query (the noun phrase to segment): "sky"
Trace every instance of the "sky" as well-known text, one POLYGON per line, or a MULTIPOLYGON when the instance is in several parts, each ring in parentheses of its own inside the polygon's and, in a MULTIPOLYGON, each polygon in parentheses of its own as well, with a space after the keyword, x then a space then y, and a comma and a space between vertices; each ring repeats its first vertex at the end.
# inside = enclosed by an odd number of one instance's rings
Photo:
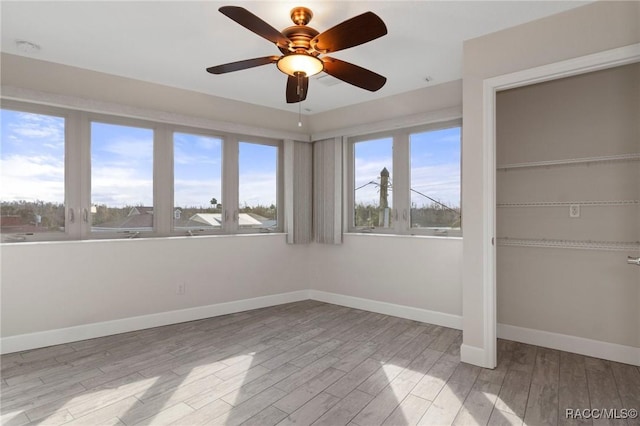
MULTIPOLYGON (((0 198, 4 201, 18 200, 64 202, 64 118, 12 111, 3 109, 1 113, 1 136, 0 155, 1 175, 0 198)), ((138 205, 153 206, 153 131, 148 129, 93 122, 91 126, 91 199, 93 204, 105 204, 111 207, 138 205)), ((222 204, 221 182, 223 141, 215 137, 183 133, 174 133, 174 205, 178 207, 210 207, 212 197, 222 204)), ((411 188, 452 207, 460 207, 460 128, 450 128, 411 135, 411 188)), ((277 149, 271 146, 239 142, 239 207, 276 204, 277 160, 277 149)), ((380 171, 385 166, 391 174, 390 207, 393 200, 392 138, 382 139, 355 143, 355 187, 365 186, 356 191, 356 202, 379 203, 379 186, 367 182, 379 182, 380 171)), ((412 192, 411 202, 418 206, 431 204, 431 200, 412 192)))
MULTIPOLYGON (((5 201, 28 200, 62 203, 64 199, 64 118, 13 111, 1 109, 0 174, 0 200, 5 201)), ((91 203, 119 207, 135 205, 153 206, 153 131, 149 129, 93 122, 91 126, 91 203)), ((174 205, 185 207, 210 207, 212 197, 222 204, 221 177, 222 140, 214 137, 182 133, 174 133, 174 205)), ((239 146, 240 169, 239 184, 240 206, 270 205, 276 203, 277 173, 277 147, 241 142, 239 146)))
POLYGON ((0 200, 5 201, 24 200, 31 201, 40 200, 60 203, 64 201, 64 118, 18 112, 2 109, 0 117, 1 122, 0 165, 0 200))
MULTIPOLYGON (((460 207, 460 127, 412 134, 410 138, 411 178, 410 188, 451 207, 460 207)), ((355 183, 354 188, 360 188, 355 191, 355 202, 378 204, 379 200, 380 171, 386 167, 390 174, 391 188, 388 199, 390 207, 393 207, 393 193, 392 138, 383 138, 355 143, 354 151, 355 159, 355 183), (370 182, 377 183, 365 185, 370 182)), ((411 203, 418 207, 432 204, 431 200, 412 191, 411 196, 411 203)))

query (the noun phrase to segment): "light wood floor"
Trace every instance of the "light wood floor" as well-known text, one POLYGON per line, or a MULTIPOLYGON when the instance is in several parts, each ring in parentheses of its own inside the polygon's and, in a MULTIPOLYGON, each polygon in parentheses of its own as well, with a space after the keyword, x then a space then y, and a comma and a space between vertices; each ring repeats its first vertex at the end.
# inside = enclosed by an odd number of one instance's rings
MULTIPOLYGON (((2 356, 2 424, 13 426, 25 424, 112 425, 172 424, 183 425, 217 424, 224 425, 383 425, 566 424, 565 408, 640 408, 640 368, 507 341, 499 341, 499 367, 491 371, 459 362, 461 331, 313 301, 307 301, 2 356)), ((600 420, 592 424, 638 424, 638 420, 609 422, 600 420)))

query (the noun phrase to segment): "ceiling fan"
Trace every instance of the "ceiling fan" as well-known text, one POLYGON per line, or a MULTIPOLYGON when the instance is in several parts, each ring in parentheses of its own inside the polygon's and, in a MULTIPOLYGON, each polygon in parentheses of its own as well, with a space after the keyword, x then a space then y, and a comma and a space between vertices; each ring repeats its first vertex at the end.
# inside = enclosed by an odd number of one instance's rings
POLYGON ((383 21, 374 13, 366 12, 343 22, 321 33, 307 25, 313 16, 312 11, 305 7, 297 7, 291 10, 291 18, 295 25, 287 28, 280 32, 246 9, 235 6, 225 6, 218 9, 221 13, 258 35, 275 44, 282 54, 256 58, 219 65, 207 68, 208 73, 221 74, 269 64, 275 63, 280 71, 288 75, 286 90, 286 103, 296 103, 306 99, 309 77, 323 71, 330 75, 355 86, 371 91, 378 91, 387 81, 384 76, 350 63, 323 55, 363 44, 387 34, 387 29, 383 21))

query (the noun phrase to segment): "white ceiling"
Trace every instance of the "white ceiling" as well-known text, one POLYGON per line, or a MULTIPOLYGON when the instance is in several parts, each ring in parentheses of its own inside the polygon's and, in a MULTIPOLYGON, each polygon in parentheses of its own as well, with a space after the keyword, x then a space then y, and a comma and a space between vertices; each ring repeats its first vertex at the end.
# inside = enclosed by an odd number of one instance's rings
POLYGON ((311 78, 307 100, 302 105, 303 111, 311 114, 409 91, 462 78, 462 41, 584 5, 584 1, 318 1, 137 1, 69 1, 3 1, 2 5, 1 51, 185 89, 270 107, 297 112, 298 104, 288 105, 284 97, 286 78, 273 64, 222 75, 212 75, 204 71, 206 67, 250 58, 280 54, 275 46, 219 13, 217 9, 224 5, 241 5, 280 31, 292 24, 288 14, 292 7, 303 5, 312 9, 315 15, 309 25, 321 32, 349 18, 369 10, 379 15, 387 25, 388 35, 368 43, 330 55, 361 66, 388 77, 386 85, 376 93, 369 92, 331 78, 317 79, 326 73, 311 78), (42 47, 38 52, 22 52, 17 48, 16 40, 26 40, 42 47), (326 85, 329 79, 340 84, 326 85))

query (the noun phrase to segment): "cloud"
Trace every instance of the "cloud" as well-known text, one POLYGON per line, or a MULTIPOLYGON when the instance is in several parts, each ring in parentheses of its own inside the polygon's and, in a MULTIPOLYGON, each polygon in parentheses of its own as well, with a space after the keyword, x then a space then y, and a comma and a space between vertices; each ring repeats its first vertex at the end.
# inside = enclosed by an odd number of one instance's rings
POLYGON ((239 204, 241 208, 247 205, 252 207, 258 205, 268 206, 277 202, 277 181, 275 173, 247 173, 240 175, 239 183, 239 204))
POLYGON ((33 201, 37 200, 64 203, 64 161, 54 157, 46 156, 37 156, 33 157, 13 154, 0 159, 0 168, 2 172, 1 191, 3 201, 16 201, 20 200, 33 201))
POLYGON ((92 157, 96 158, 100 155, 106 153, 112 156, 111 160, 102 159, 102 161, 113 161, 117 163, 122 161, 133 162, 145 162, 153 160, 153 139, 143 138, 123 137, 119 137, 105 142, 101 142, 92 147, 92 157))
POLYGON ((210 200, 215 197, 220 204, 222 202, 221 185, 221 179, 205 181, 200 180, 176 179, 174 185, 174 205, 178 207, 210 207, 210 200))
POLYGON ((6 141, 10 142, 11 146, 7 146, 3 143, 3 151, 23 153, 41 153, 43 147, 55 150, 64 150, 64 118, 58 117, 20 112, 3 111, 3 120, 7 120, 8 124, 7 128, 8 134, 3 134, 3 142, 6 141))
POLYGON ((119 207, 135 205, 141 205, 149 206, 153 205, 153 179, 151 174, 144 176, 139 169, 120 167, 104 166, 92 168, 91 193, 92 204, 105 204, 111 207, 119 207))
MULTIPOLYGON (((452 164, 443 164, 435 166, 416 167, 411 169, 411 188, 452 207, 460 207, 460 167, 458 163, 452 164)), ((412 192, 412 203, 415 202, 418 206, 431 204, 431 200, 412 192)))

